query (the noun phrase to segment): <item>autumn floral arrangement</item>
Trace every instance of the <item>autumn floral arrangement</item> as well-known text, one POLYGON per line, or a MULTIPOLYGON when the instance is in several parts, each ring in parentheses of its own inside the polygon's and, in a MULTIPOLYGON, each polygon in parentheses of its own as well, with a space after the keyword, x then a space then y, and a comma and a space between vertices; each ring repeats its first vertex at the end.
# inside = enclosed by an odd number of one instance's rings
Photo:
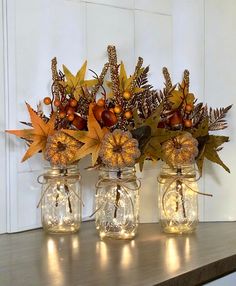
POLYGON ((19 130, 9 130, 8 132, 24 139, 29 147, 22 161, 41 151, 45 157, 52 165, 61 167, 69 165, 90 154, 92 155, 92 166, 106 165, 112 168, 118 169, 139 163, 141 170, 146 159, 166 161, 169 165, 179 165, 196 160, 200 172, 202 172, 203 162, 205 158, 222 166, 228 172, 228 168, 221 160, 217 152, 222 149, 222 145, 230 139, 226 136, 217 136, 210 133, 227 127, 225 116, 231 107, 216 109, 209 108, 202 103, 198 103, 193 93, 189 92, 189 72, 185 70, 182 82, 177 85, 173 85, 167 68, 163 68, 165 83, 164 89, 159 91, 154 89, 148 82, 149 67, 143 67, 143 59, 139 57, 133 74, 128 77, 123 62, 118 63, 115 46, 108 46, 108 59, 99 76, 93 71, 93 79, 85 80, 87 63, 86 61, 76 75, 72 74, 67 67, 63 65, 63 72, 57 70, 57 62, 55 57, 52 61, 52 97, 44 97, 43 104, 50 106, 50 116, 45 116, 41 101, 35 111, 30 105, 26 104, 31 119, 31 123, 21 122, 31 128, 19 130), (111 80, 104 80, 109 72, 111 80))
POLYGON ((200 175, 202 174, 203 164, 205 158, 222 166, 228 173, 230 171, 220 158, 218 153, 222 148, 223 143, 228 142, 229 136, 221 136, 213 134, 212 132, 227 128, 227 124, 225 117, 232 105, 217 109, 209 108, 201 102, 198 103, 193 93, 189 92, 189 70, 184 71, 183 79, 181 83, 173 85, 171 79, 168 69, 164 67, 163 72, 165 83, 164 91, 148 91, 149 95, 148 99, 143 104, 143 109, 147 111, 144 119, 139 116, 139 111, 134 115, 136 129, 133 133, 143 140, 140 145, 142 155, 139 159, 141 166, 146 158, 150 158, 154 160, 162 160, 172 167, 177 167, 186 164, 196 162, 200 175), (153 106, 153 110, 150 110, 153 106))
POLYGON ((226 128, 227 124, 225 117, 232 105, 218 109, 209 108, 197 100, 189 90, 190 84, 188 69, 184 71, 182 82, 173 85, 167 68, 163 68, 165 83, 163 90, 156 90, 148 81, 149 66, 143 67, 143 59, 139 57, 132 74, 128 76, 123 62, 118 62, 115 46, 107 46, 108 60, 104 65, 99 76, 95 71, 90 70, 94 78, 85 80, 87 65, 86 61, 75 75, 64 65, 62 71, 58 70, 56 58, 52 59, 51 67, 52 77, 51 96, 43 99, 34 110, 27 102, 26 104, 30 117, 30 122, 21 122, 28 128, 20 130, 10 130, 6 131, 25 140, 28 148, 22 160, 23 161, 40 152, 53 168, 60 169, 59 174, 62 178, 62 184, 58 184, 58 178, 49 184, 51 176, 44 175, 44 188, 40 202, 50 197, 50 187, 52 191, 52 204, 47 209, 51 209, 50 213, 45 211, 45 228, 50 229, 57 227, 56 231, 67 230, 72 232, 79 228, 78 215, 71 210, 77 208, 77 202, 81 200, 72 182, 75 178, 74 174, 67 172, 68 167, 76 165, 80 159, 91 155, 92 163, 87 169, 96 169, 100 167, 115 171, 115 177, 108 183, 111 193, 107 191, 106 181, 99 181, 96 186, 97 194, 101 192, 101 197, 96 204, 97 227, 100 231, 100 236, 116 232, 119 238, 130 238, 134 236, 137 228, 138 220, 138 213, 135 209, 138 205, 135 193, 140 187, 140 181, 135 177, 122 178, 122 170, 133 169, 135 164, 139 164, 141 171, 146 160, 158 161, 162 160, 172 168, 177 170, 177 175, 169 181, 164 191, 162 207, 167 194, 172 196, 171 187, 175 181, 177 194, 164 209, 172 208, 174 200, 174 214, 178 213, 179 207, 182 202, 184 217, 180 214, 180 221, 186 221, 187 215, 187 208, 183 193, 185 181, 180 177, 182 166, 196 163, 201 176, 205 158, 220 165, 229 173, 229 168, 223 163, 218 154, 224 143, 229 141, 229 137, 211 133, 226 128), (59 196, 64 210, 64 216, 59 211, 59 196), (130 205, 130 211, 127 215, 128 206, 124 209, 124 205, 130 205), (60 195, 64 189, 65 196, 60 195), (64 202, 68 200, 68 207, 64 202))
MULTIPOLYGON (((109 61, 104 66, 100 75, 97 75, 93 70, 94 78, 91 80, 85 80, 85 76, 87 63, 85 62, 76 75, 73 75, 66 66, 63 66, 63 72, 57 70, 57 62, 55 57, 52 61, 52 97, 46 97, 42 100, 45 105, 50 107, 50 115, 46 117, 42 107, 41 101, 35 110, 26 102, 31 122, 21 122, 30 128, 19 130, 9 130, 8 132, 24 139, 29 147, 22 160, 23 162, 38 152, 43 153, 45 159, 49 161, 53 166, 64 167, 69 165, 90 154, 92 155, 92 165, 96 166, 104 164, 112 168, 122 168, 126 166, 134 166, 137 160, 140 156, 139 143, 131 132, 135 129, 134 118, 134 113, 138 111, 140 115, 144 114, 142 104, 147 92, 151 92, 152 87, 147 84, 147 75, 149 68, 142 68, 143 59, 139 58, 133 75, 128 77, 123 62, 117 63, 116 49, 112 46, 108 46, 108 53, 109 61), (106 82, 107 86, 106 89, 104 79, 109 69, 111 80, 106 82), (97 98, 97 93, 101 89, 100 98, 97 98)), ((153 112, 150 108, 149 112, 153 112)))

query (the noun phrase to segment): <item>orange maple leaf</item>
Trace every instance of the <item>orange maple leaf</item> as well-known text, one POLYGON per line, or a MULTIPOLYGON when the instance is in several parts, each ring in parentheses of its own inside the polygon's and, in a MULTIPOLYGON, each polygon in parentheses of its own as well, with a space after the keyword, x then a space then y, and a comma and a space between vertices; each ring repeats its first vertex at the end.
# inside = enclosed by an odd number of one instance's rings
POLYGON ((38 116, 28 103, 26 103, 30 117, 32 125, 33 128, 29 129, 15 130, 6 130, 8 133, 16 135, 18 137, 22 138, 31 142, 28 149, 23 158, 22 161, 23 162, 32 156, 40 151, 44 152, 46 145, 48 136, 53 134, 54 132, 54 128, 56 116, 55 112, 51 117, 50 120, 46 123, 42 118, 38 116))
POLYGON ((103 127, 102 129, 100 125, 97 121, 93 113, 93 108, 95 104, 96 103, 91 103, 89 107, 88 126, 88 131, 70 130, 63 130, 64 132, 73 137, 84 144, 78 151, 75 158, 74 157, 74 161, 78 160, 88 155, 88 154, 92 154, 92 165, 96 165, 95 164, 99 155, 100 148, 101 146, 101 142, 104 136, 107 132, 109 132, 107 128, 103 127))

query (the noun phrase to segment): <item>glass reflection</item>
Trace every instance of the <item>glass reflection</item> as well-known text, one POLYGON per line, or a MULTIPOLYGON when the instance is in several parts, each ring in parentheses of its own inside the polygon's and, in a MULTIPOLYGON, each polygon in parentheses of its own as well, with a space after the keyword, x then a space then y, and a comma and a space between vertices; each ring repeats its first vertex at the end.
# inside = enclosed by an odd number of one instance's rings
POLYGON ((123 245, 121 255, 121 268, 124 269, 128 269, 132 262, 132 258, 131 245, 129 244, 125 244, 127 245, 123 245))
POLYGON ((165 254, 167 268, 168 272, 173 273, 171 272, 176 272, 180 267, 180 258, 179 256, 177 243, 175 238, 168 238, 166 242, 166 256, 165 254))
POLYGON ((79 241, 78 237, 74 236, 73 238, 72 236, 72 243, 73 251, 74 253, 78 253, 79 247, 79 241))
POLYGON ((47 257, 48 267, 48 271, 54 283, 53 284, 53 285, 58 286, 60 286, 64 284, 64 279, 63 272, 61 269, 59 252, 54 240, 51 238, 50 237, 47 241, 47 257))
POLYGON ((171 237, 166 239, 166 244, 165 263, 167 267, 167 271, 170 273, 173 273, 180 269, 181 263, 184 263, 189 262, 191 254, 190 249, 191 249, 190 245, 190 241, 189 237, 171 237))
POLYGON ((98 255, 100 263, 100 265, 102 269, 107 267, 108 261, 108 251, 106 243, 103 241, 98 241, 96 244, 96 254, 98 255))
POLYGON ((77 259, 79 255, 79 237, 76 235, 67 235, 63 236, 55 235, 45 235, 44 239, 45 239, 44 243, 43 260, 42 259, 43 264, 44 272, 46 272, 48 279, 48 285, 55 286, 59 286, 70 285, 70 277, 66 277, 65 274, 68 267, 70 268, 73 264, 73 260, 77 259))
POLYGON ((190 260, 190 241, 188 236, 185 241, 185 258, 187 262, 190 260))

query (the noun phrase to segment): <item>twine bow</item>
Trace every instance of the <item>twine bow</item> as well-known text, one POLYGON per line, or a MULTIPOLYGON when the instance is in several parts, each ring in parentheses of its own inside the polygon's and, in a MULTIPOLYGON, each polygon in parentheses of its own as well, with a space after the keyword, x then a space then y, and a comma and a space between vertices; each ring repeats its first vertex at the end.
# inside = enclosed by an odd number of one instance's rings
MULTIPOLYGON (((169 183, 168 184, 164 190, 162 198, 162 206, 165 213, 166 213, 165 208, 165 198, 168 193, 171 189, 170 188, 172 184, 176 182, 176 186, 177 184, 181 185, 181 189, 183 184, 184 185, 191 191, 200 195, 208 196, 212 197, 213 195, 211 194, 200 192, 190 187, 186 182, 190 182, 189 183, 193 182, 193 178, 195 182, 199 181, 201 176, 200 175, 198 171, 198 173, 197 179, 194 174, 190 174, 191 171, 184 174, 180 173, 182 172, 177 172, 177 174, 175 175, 161 175, 160 178, 157 179, 160 184, 164 184, 163 183, 161 180, 162 178, 165 179, 170 179, 169 183)), ((185 211, 184 205, 183 194, 181 194, 181 200, 182 200, 184 216, 186 216, 185 211)))
MULTIPOLYGON (((58 179, 62 177, 68 177, 71 179, 69 180, 74 179, 74 182, 81 179, 81 175, 80 174, 74 175, 69 175, 65 172, 63 173, 62 173, 58 176, 53 177, 42 174, 37 177, 37 182, 42 185, 44 185, 48 184, 48 179, 50 178, 51 183, 48 185, 46 189, 44 189, 43 193, 42 193, 39 201, 37 205, 37 209, 40 206, 44 197, 52 185, 56 183, 55 182, 57 183, 58 179)), ((69 189, 67 186, 68 191, 71 191, 81 202, 84 207, 84 204, 80 196, 72 189, 69 189)))
MULTIPOLYGON (((136 180, 137 185, 136 187, 132 187, 129 185, 130 181, 130 179, 129 178, 125 179, 121 178, 111 178, 107 179, 99 179, 95 186, 96 188, 96 196, 99 189, 104 188, 104 185, 112 188, 113 187, 117 187, 117 192, 118 192, 126 198, 127 198, 130 200, 132 208, 132 212, 134 216, 134 205, 132 199, 129 194, 127 190, 134 191, 139 190, 141 187, 141 183, 140 179, 136 178, 135 182, 136 180), (118 188, 119 185, 119 190, 118 188)), ((91 217, 99 211, 104 208, 109 201, 108 197, 107 199, 106 197, 104 204, 103 204, 93 212, 90 216, 91 217)), ((118 207, 117 204, 114 204, 115 207, 118 207)))

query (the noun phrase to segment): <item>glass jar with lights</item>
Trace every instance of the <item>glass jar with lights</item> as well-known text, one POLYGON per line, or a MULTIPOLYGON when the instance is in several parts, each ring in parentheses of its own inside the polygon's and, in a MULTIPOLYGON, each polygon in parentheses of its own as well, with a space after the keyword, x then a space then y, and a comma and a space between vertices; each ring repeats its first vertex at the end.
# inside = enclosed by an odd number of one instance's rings
POLYGON ((49 233, 74 233, 78 231, 80 227, 81 223, 81 217, 82 203, 81 194, 80 178, 79 170, 77 165, 72 165, 65 168, 61 168, 53 167, 48 169, 41 177, 42 182, 40 182, 42 185, 42 193, 40 202, 41 204, 41 209, 42 225, 45 231, 49 233))
POLYGON ((136 235, 138 227, 139 217, 139 196, 140 182, 136 177, 135 168, 113 169, 103 167, 99 171, 99 178, 96 187, 96 194, 95 198, 96 202, 95 221, 97 229, 101 238, 106 238, 106 237, 118 239, 131 239, 136 235))
POLYGON ((164 164, 159 175, 158 180, 158 199, 159 219, 162 230, 167 233, 175 233, 179 234, 186 233, 191 233, 196 229, 198 222, 198 186, 196 178, 196 172, 195 165, 191 164, 175 167, 171 167, 166 164, 164 164))

